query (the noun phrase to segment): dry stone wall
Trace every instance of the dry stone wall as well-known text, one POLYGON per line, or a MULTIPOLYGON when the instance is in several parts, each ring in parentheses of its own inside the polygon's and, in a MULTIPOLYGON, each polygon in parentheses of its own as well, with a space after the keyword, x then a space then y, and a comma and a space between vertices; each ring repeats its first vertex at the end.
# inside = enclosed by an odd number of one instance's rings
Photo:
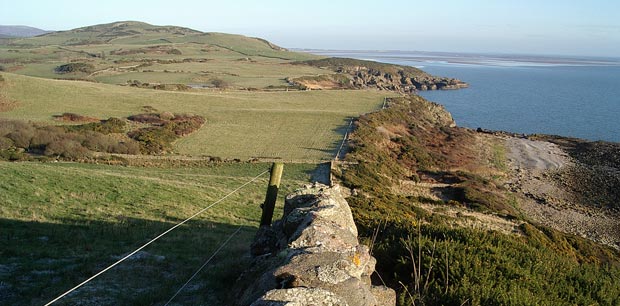
POLYGON ((360 306, 395 305, 395 292, 387 287, 371 285, 370 276, 374 271, 376 260, 370 255, 368 247, 358 244, 357 231, 349 206, 344 197, 342 188, 338 186, 329 187, 325 185, 316 184, 304 188, 286 197, 283 217, 270 228, 265 227, 260 229, 252 246, 256 267, 261 267, 265 272, 247 289, 240 296, 239 305, 265 306, 270 305, 337 305, 360 306))

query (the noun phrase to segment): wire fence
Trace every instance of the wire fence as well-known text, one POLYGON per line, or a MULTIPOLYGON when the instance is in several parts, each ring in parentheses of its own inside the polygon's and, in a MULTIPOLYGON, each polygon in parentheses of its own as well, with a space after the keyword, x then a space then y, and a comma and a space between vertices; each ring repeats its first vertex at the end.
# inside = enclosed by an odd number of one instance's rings
POLYGON ((228 243, 242 228, 241 225, 237 230, 230 235, 223 243, 221 243, 217 250, 204 262, 202 266, 198 268, 196 272, 181 286, 172 297, 168 300, 164 306, 165 306, 169 305, 188 284, 207 266, 211 261, 228 243))
MULTIPOLYGON (((172 231, 196 217, 216 205, 220 203, 246 186, 255 181, 270 171, 266 170, 243 184, 216 201, 207 206, 186 219, 178 223, 128 254, 99 272, 92 276, 70 289, 60 295, 46 304, 44 305, 46 306, 50 305, 58 301, 109 270, 131 257, 146 247, 172 231)), ((241 228, 239 228, 236 232, 227 239, 224 244, 220 246, 207 262, 202 266, 196 274, 206 266, 211 259, 217 255, 223 246, 229 242, 232 237, 238 233, 241 228)), ((192 277, 179 291, 180 292, 195 276, 192 277)), ((177 293, 168 303, 178 295, 178 291, 177 293)))
MULTIPOLYGON (((270 171, 266 170, 251 179, 227 194, 221 198, 202 209, 186 219, 176 224, 167 230, 155 237, 120 259, 72 288, 66 291, 49 302, 45 306, 53 304, 96 278, 106 272, 128 259, 140 251, 177 228, 191 220, 216 205, 220 203, 246 186, 255 181, 270 171)), ((213 253, 179 289, 175 293, 164 305, 169 305, 186 287, 191 282, 239 232, 242 227, 239 227, 236 231, 229 235, 227 239, 219 245, 219 247, 213 253)), ((333 160, 337 161, 341 159, 346 150, 346 146, 353 123, 354 118, 351 118, 348 125, 338 150, 333 160)), ((384 99, 381 109, 387 108, 387 98, 384 99)))

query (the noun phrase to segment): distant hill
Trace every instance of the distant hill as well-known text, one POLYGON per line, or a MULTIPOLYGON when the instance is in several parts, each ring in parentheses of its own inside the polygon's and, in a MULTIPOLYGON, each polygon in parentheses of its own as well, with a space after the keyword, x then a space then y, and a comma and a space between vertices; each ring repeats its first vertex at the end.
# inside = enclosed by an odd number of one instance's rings
POLYGON ((32 37, 48 33, 51 31, 48 31, 32 27, 26 26, 2 25, 0 25, 0 38, 21 37, 32 37))
POLYGON ((52 32, 41 36, 19 40, 14 44, 35 45, 74 45, 119 44, 141 44, 200 43, 221 44, 226 47, 242 47, 256 51, 261 50, 284 51, 284 49, 261 39, 247 37, 240 35, 217 33, 206 33, 188 28, 176 26, 159 26, 137 21, 121 21, 112 23, 89 26, 65 31, 52 32))

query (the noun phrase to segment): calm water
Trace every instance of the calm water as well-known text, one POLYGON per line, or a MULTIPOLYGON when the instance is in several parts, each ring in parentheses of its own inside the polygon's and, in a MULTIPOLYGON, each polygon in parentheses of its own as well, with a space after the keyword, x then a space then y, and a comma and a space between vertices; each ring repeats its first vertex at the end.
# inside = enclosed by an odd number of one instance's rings
POLYGON ((473 128, 481 127, 494 130, 502 130, 520 133, 542 133, 576 137, 594 140, 603 140, 620 142, 620 61, 616 59, 584 59, 566 58, 558 59, 535 57, 492 57, 441 53, 439 54, 396 52, 336 52, 332 51, 323 53, 332 56, 342 56, 381 61, 418 67, 434 75, 453 77, 460 79, 470 84, 470 88, 454 91, 433 91, 419 93, 426 98, 444 105, 452 114, 458 125, 473 128))

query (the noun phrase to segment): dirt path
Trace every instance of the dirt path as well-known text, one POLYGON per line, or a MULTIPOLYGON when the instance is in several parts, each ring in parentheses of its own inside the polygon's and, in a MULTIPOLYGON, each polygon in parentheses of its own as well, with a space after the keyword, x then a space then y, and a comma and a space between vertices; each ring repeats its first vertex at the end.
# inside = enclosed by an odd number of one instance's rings
POLYGON ((507 185, 514 192, 522 196, 521 207, 522 213, 533 220, 567 233, 578 235, 620 250, 620 215, 604 208, 597 208, 581 202, 572 192, 570 185, 555 174, 565 171, 569 167, 573 167, 577 162, 557 145, 546 141, 537 141, 513 137, 508 137, 505 142, 507 149, 507 155, 512 176, 507 185))

